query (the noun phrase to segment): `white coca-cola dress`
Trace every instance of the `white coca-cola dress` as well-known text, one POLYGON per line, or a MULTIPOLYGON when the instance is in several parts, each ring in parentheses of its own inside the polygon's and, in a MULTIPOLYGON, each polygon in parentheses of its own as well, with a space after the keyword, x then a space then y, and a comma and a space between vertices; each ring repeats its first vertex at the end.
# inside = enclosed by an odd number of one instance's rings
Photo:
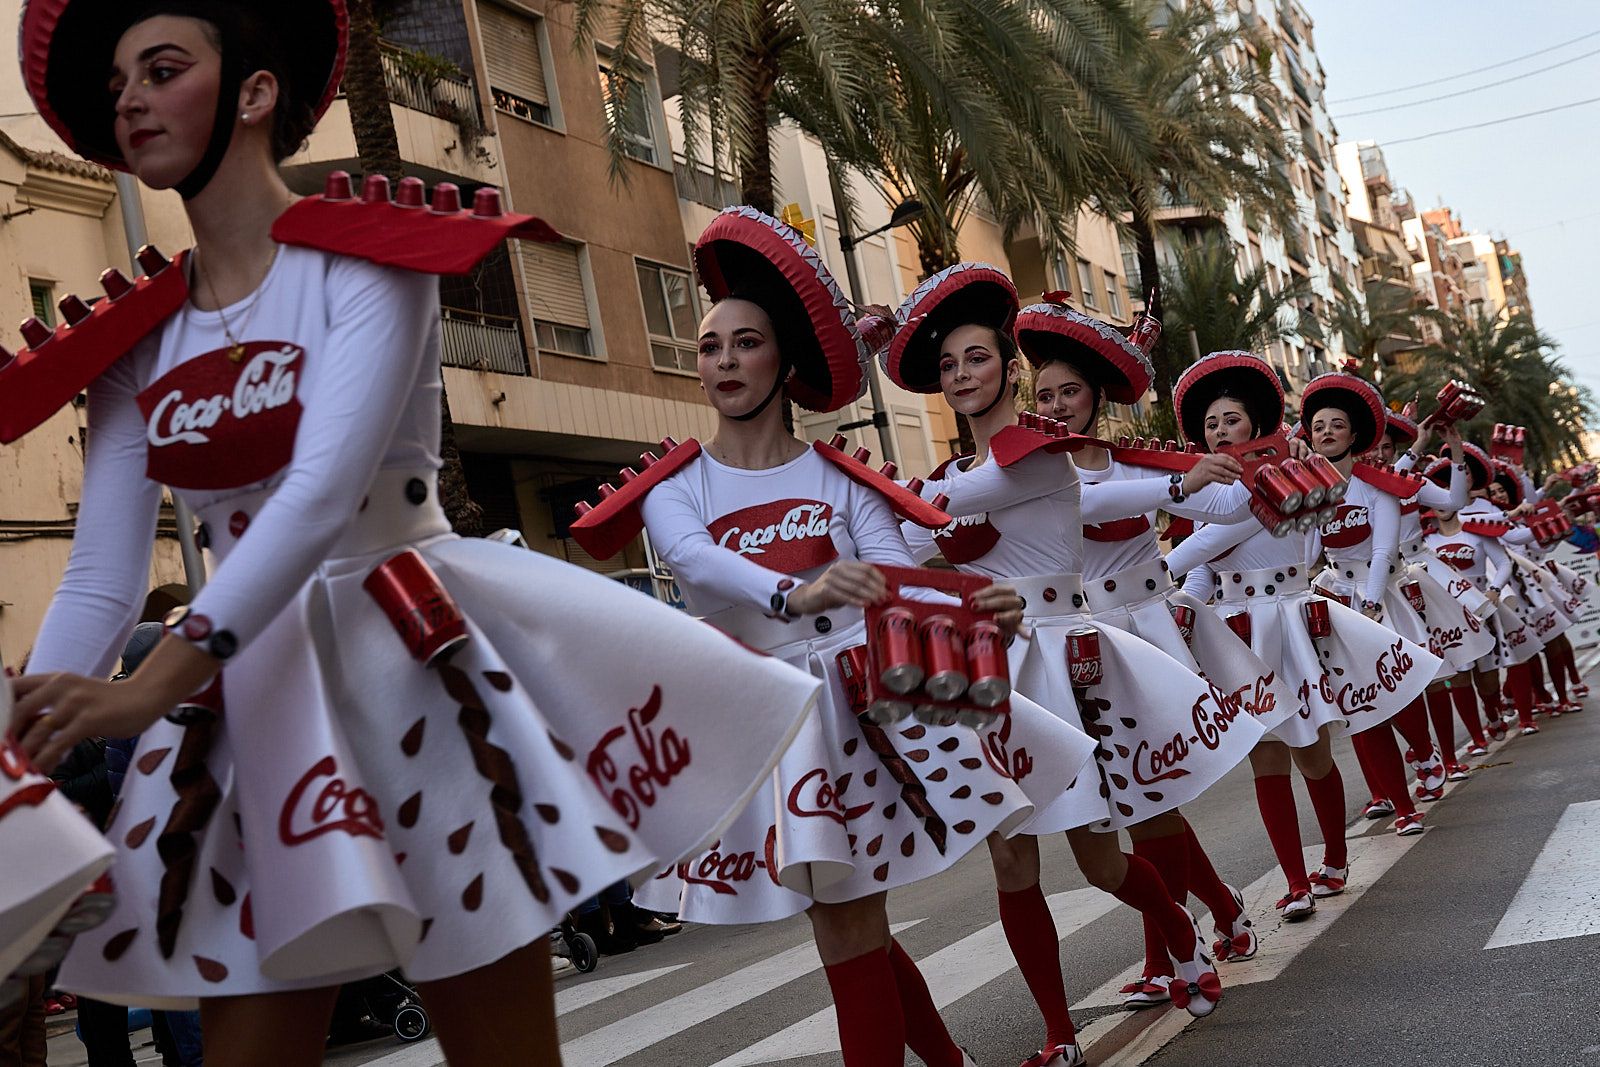
MULTIPOLYGON (((724 465, 703 452, 646 495, 640 508, 652 542, 673 573, 690 610, 736 638, 804 671, 823 685, 820 699, 770 778, 711 849, 640 887, 638 902, 698 922, 733 924, 777 920, 799 913, 814 901, 845 902, 911 883, 946 870, 992 832, 1011 832, 1060 795, 1090 756, 1087 740, 1026 699, 1012 697, 1010 718, 994 731, 924 725, 909 719, 883 729, 878 752, 851 708, 837 665, 838 654, 865 641, 863 612, 848 607, 790 619, 773 615, 772 598, 816 578, 838 559, 913 566, 891 506, 878 490, 854 481, 814 448, 775 468, 749 471, 724 465)), ((747 722, 760 722, 768 711, 760 700, 740 698, 735 709, 747 722)))
POLYGON ((1481 619, 1495 640, 1494 647, 1473 665, 1474 670, 1488 672, 1525 662, 1538 652, 1540 646, 1531 636, 1525 623, 1508 607, 1488 595, 1492 589, 1503 595, 1491 582, 1489 568, 1493 563, 1496 574, 1509 581, 1511 564, 1497 538, 1462 529, 1453 534, 1431 533, 1424 538, 1434 554, 1429 566, 1449 592, 1471 610, 1474 604, 1483 604, 1481 619))
MULTIPOLYGON (((66 913, 80 892, 111 864, 113 852, 108 842, 47 777, 33 768, 7 733, 0 732, 0 867, 5 873, 0 879, 0 983, 31 955, 66 913)), ((0 678, 0 722, 9 723, 12 705, 10 684, 0 678)), ((0 993, 0 1011, 6 998, 0 993)))
POLYGON ((1214 608, 1225 618, 1244 611, 1249 617, 1252 649, 1296 688, 1296 712, 1271 732, 1293 748, 1315 744, 1321 726, 1341 723, 1354 734, 1386 722, 1426 689, 1441 662, 1428 651, 1356 611, 1314 593, 1309 583, 1309 535, 1295 532, 1276 538, 1253 517, 1232 525, 1206 525, 1168 554, 1172 572, 1186 574, 1184 589, 1198 599, 1210 595, 1214 608), (1313 640, 1308 631, 1305 605, 1313 599, 1325 603, 1330 621, 1330 636, 1313 640))
POLYGON ((105 676, 143 602, 162 484, 175 485, 201 518, 215 569, 181 631, 216 654, 236 649, 221 674, 223 709, 214 726, 159 722, 142 735, 108 833, 117 850, 118 906, 106 923, 77 941, 60 975, 63 988, 109 1000, 174 1009, 210 997, 325 986, 403 966, 413 980, 434 980, 474 970, 542 937, 571 907, 610 883, 657 870, 713 840, 752 795, 816 700, 815 681, 623 586, 536 553, 452 534, 436 498, 441 359, 436 279, 309 250, 283 246, 259 290, 225 314, 250 332, 236 361, 219 315, 186 305, 91 387, 84 499, 69 569, 43 626, 29 669, 105 676), (419 551, 467 619, 469 643, 432 669, 418 663, 362 582, 381 562, 408 548, 419 551))
MULTIPOLYGON (((1424 647, 1441 660, 1435 680, 1445 680, 1466 669, 1494 646, 1480 620, 1423 568, 1406 560, 1400 548, 1405 504, 1391 494, 1356 478, 1331 519, 1314 534, 1330 564, 1315 581, 1318 587, 1358 604, 1363 599, 1379 601, 1383 609, 1382 624, 1414 643, 1424 647), (1421 612, 1404 590, 1413 582, 1422 599, 1421 612)), ((1451 468, 1453 480, 1465 482, 1468 474, 1459 465, 1451 468)), ((1419 493, 1434 489, 1448 498, 1449 492, 1426 480, 1419 493)))
POLYGON ((958 569, 1013 584, 1022 594, 1031 635, 1012 644, 1009 660, 1016 689, 1092 736, 1095 762, 1073 781, 1065 796, 1026 827, 1026 833, 1042 835, 1089 824, 1104 831, 1125 828, 1191 802, 1244 758, 1264 731, 1254 716, 1255 692, 1229 693, 1197 676, 1192 667, 1122 627, 1107 624, 1092 615, 1082 578, 1081 489, 1071 458, 1039 450, 1004 468, 992 458, 968 470, 953 462, 924 485, 924 495, 946 494, 956 524, 935 533, 905 527, 914 553, 921 559, 940 553, 958 569), (1067 634, 1086 630, 1098 636, 1102 680, 1075 693, 1069 673, 1067 634))
MULTIPOLYGON (((1438 648, 1431 644, 1429 649, 1447 661, 1441 672, 1452 666, 1456 672, 1469 671, 1484 656, 1493 652, 1495 644, 1494 632, 1482 624, 1493 612, 1493 603, 1473 585, 1464 582, 1457 592, 1447 587, 1451 570, 1438 561, 1422 532, 1421 511, 1423 507, 1454 514, 1467 504, 1470 490, 1470 473, 1463 463, 1452 464, 1449 487, 1441 487, 1430 480, 1424 481, 1417 494, 1401 503, 1398 551, 1409 579, 1419 581, 1425 576, 1433 585, 1424 584, 1425 603, 1437 595, 1433 587, 1456 600, 1471 619, 1464 620, 1459 640, 1451 633, 1440 635, 1438 648)), ((1410 470, 1415 462, 1414 454, 1407 452, 1395 465, 1395 469, 1404 472, 1410 470)), ((1435 617, 1431 607, 1427 617, 1435 617)), ((1444 618, 1454 618, 1446 610, 1444 618)))

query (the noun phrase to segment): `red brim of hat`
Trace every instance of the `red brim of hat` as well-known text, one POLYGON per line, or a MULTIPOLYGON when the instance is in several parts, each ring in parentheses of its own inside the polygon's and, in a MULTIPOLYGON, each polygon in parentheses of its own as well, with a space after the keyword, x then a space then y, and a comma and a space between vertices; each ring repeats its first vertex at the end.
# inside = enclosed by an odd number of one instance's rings
POLYGON ((1020 349, 1035 369, 1055 359, 1071 363, 1085 372, 1100 389, 1105 398, 1117 403, 1132 404, 1149 388, 1153 378, 1153 370, 1147 357, 1115 327, 1062 305, 1036 304, 1024 309, 1017 317, 1017 336, 1020 349))
MULTIPOLYGON (((1262 403, 1253 406, 1261 407, 1267 416, 1254 428, 1257 436, 1271 436, 1282 426, 1284 393, 1276 372, 1261 358, 1246 352, 1221 352, 1208 355, 1185 370, 1174 387, 1173 402, 1181 431, 1188 442, 1204 444, 1204 423, 1206 411, 1224 387, 1232 386, 1235 391, 1260 397, 1262 403)), ((1259 413, 1252 411, 1252 419, 1259 418, 1259 413)))
POLYGON ((1396 438, 1400 443, 1408 444, 1417 440, 1420 432, 1417 423, 1413 420, 1403 415, 1392 412, 1386 412, 1386 433, 1396 438))
MULTIPOLYGON (((76 154, 119 171, 128 169, 112 134, 115 107, 106 86, 117 41, 145 5, 132 0, 24 0, 19 30, 19 54, 24 85, 43 119, 76 154)), ((284 54, 302 82, 321 87, 312 112, 319 120, 334 100, 343 74, 350 23, 345 0, 235 0, 238 7, 258 6, 285 36, 284 54)))
POLYGON ((1388 411, 1378 390, 1368 382, 1342 372, 1330 372, 1312 380, 1303 391, 1300 411, 1302 423, 1309 428, 1314 413, 1328 406, 1337 406, 1351 417, 1353 436, 1350 450, 1358 456, 1373 449, 1381 429, 1387 425, 1388 411))
POLYGON ((900 387, 919 394, 940 392, 939 372, 940 338, 951 330, 963 325, 984 325, 1009 334, 1014 328, 1020 302, 1013 282, 999 269, 983 263, 959 263, 926 279, 896 312, 901 325, 881 358, 885 374, 900 387))
MULTIPOLYGON (((1475 490, 1486 488, 1491 476, 1491 464, 1488 455, 1474 445, 1464 442, 1464 461, 1468 468, 1471 481, 1471 488, 1475 490)), ((1441 460, 1429 467, 1427 476, 1441 485, 1448 485, 1449 461, 1441 460), (1443 480, 1435 475, 1444 471, 1443 480)), ((1445 455, 1451 455, 1448 446, 1441 451, 1445 455)))
POLYGON ((859 397, 863 381, 862 352, 855 333, 853 311, 817 253, 793 228, 750 207, 727 208, 710 223, 695 246, 694 255, 701 282, 715 302, 730 297, 746 298, 762 307, 773 319, 779 345, 796 374, 785 387, 785 395, 805 409, 822 412, 837 410, 859 397))

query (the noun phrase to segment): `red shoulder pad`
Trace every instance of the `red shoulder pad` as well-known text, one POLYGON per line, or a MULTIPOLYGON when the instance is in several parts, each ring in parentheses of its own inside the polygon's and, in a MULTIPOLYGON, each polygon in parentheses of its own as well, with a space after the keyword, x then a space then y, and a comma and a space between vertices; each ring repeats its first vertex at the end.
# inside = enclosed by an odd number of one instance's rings
POLYGON ((1471 520, 1460 523, 1463 531, 1480 536, 1491 538, 1503 537, 1515 528, 1515 524, 1509 522, 1490 520, 1471 520))
POLYGON ((1178 516, 1172 516, 1166 528, 1160 536, 1160 540, 1175 542, 1193 535, 1195 528, 1194 520, 1178 516))
POLYGON ((1187 451, 1174 447, 1164 447, 1162 442, 1152 438, 1148 443, 1136 439, 1133 443, 1108 446, 1111 456, 1117 461, 1127 465, 1172 472, 1189 472, 1203 457, 1201 453, 1187 451))
POLYGON ((108 295, 91 306, 75 295, 64 297, 59 304, 63 323, 52 330, 34 318, 22 324, 27 345, 12 359, 0 348, 0 443, 11 443, 42 424, 179 309, 188 297, 185 263, 187 252, 170 262, 148 245, 136 257, 145 273, 132 283, 113 268, 101 273, 101 283, 108 295))
POLYGON ((301 200, 284 212, 272 225, 272 238, 281 243, 344 255, 378 264, 428 274, 467 274, 507 237, 554 243, 562 237, 540 218, 503 212, 498 191, 487 187, 478 189, 471 212, 461 209, 459 188, 448 182, 435 186, 431 201, 425 201, 423 182, 415 177, 400 180, 397 198, 390 200, 387 178, 369 175, 358 198, 352 195, 349 175, 341 171, 329 176, 326 194, 301 200))
POLYGON ((1079 437, 1059 437, 1033 429, 1013 424, 1002 429, 991 438, 990 451, 998 465, 1003 468, 1010 467, 1036 452, 1058 453, 1078 450, 1092 443, 1090 439, 1079 437))
POLYGON ((1352 468, 1352 476, 1375 488, 1398 498, 1403 501, 1415 495, 1423 486, 1425 479, 1419 475, 1376 466, 1363 462, 1357 462, 1352 468))
POLYGON ((668 438, 662 442, 663 456, 658 459, 652 452, 641 454, 642 472, 636 472, 630 467, 620 471, 621 488, 602 485, 599 500, 594 506, 583 502, 577 505, 579 516, 570 526, 571 535, 590 556, 603 561, 617 554, 640 533, 644 526, 640 505, 650 490, 692 462, 701 452, 701 445, 692 438, 680 444, 668 438))
MULTIPOLYGON (((923 499, 911 490, 896 483, 890 474, 868 467, 864 448, 854 455, 846 455, 838 444, 818 440, 812 445, 816 451, 856 483, 876 491, 886 498, 892 510, 901 518, 928 529, 940 529, 955 521, 944 510, 923 499)), ((842 443, 843 437, 839 436, 834 439, 842 443)))

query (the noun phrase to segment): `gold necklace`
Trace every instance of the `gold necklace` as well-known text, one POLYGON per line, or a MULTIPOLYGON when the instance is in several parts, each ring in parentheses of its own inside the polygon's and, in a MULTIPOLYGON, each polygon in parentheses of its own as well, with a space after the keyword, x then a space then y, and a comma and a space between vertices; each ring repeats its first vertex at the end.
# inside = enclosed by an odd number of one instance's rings
MULTIPOLYGON (((202 279, 214 304, 223 328, 225 336, 229 343, 228 357, 231 362, 238 363, 242 361, 245 355, 245 344, 234 334, 221 301, 218 297, 209 272, 202 272, 202 279)), ((240 323, 239 335, 246 335, 249 324, 260 301, 261 289, 258 285, 240 323)), ((276 257, 278 247, 274 245, 273 253, 262 279, 263 285, 276 257)), ((199 260, 197 255, 195 269, 199 273, 199 260)))

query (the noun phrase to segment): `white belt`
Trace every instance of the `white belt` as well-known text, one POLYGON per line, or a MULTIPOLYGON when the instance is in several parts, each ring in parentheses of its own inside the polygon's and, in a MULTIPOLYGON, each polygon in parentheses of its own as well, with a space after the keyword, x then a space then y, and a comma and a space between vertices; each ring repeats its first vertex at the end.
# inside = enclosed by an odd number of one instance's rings
POLYGON ((1400 558, 1410 561, 1416 558, 1431 555, 1431 551, 1428 547, 1424 539, 1420 538, 1401 542, 1399 546, 1399 554, 1400 558))
POLYGON ((1174 588, 1167 562, 1163 559, 1157 559, 1146 563, 1127 568, 1106 577, 1089 580, 1084 583, 1086 591, 1091 600, 1090 607, 1097 612, 1132 606, 1165 596, 1174 588))
POLYGON ((1215 577, 1216 600, 1230 602, 1240 602, 1254 597, 1273 596, 1302 592, 1310 588, 1305 565, 1296 564, 1240 571, 1218 571, 1215 577))
MULTIPOLYGON (((359 509, 350 519, 327 559, 366 556, 449 533, 451 527, 438 501, 435 470, 388 469, 378 471, 359 509)), ((225 557, 276 490, 275 486, 215 502, 197 511, 201 524, 197 537, 219 560, 225 557)))
POLYGON ((702 617, 703 621, 751 647, 768 652, 786 645, 831 637, 864 624, 864 613, 860 608, 849 607, 829 610, 820 614, 781 620, 754 607, 735 606, 702 617))
MULTIPOLYGON (((1347 559, 1329 562, 1328 568, 1321 576, 1338 583, 1350 583, 1363 588, 1373 569, 1371 563, 1365 560, 1347 559)), ((1402 568, 1397 564, 1390 564, 1388 568, 1388 582, 1392 582, 1401 576, 1402 568)))
POLYGON ((1018 579, 1007 581, 1024 600, 1024 617, 1030 619, 1079 615, 1087 616, 1089 611, 1081 574, 1059 574, 1018 579))

